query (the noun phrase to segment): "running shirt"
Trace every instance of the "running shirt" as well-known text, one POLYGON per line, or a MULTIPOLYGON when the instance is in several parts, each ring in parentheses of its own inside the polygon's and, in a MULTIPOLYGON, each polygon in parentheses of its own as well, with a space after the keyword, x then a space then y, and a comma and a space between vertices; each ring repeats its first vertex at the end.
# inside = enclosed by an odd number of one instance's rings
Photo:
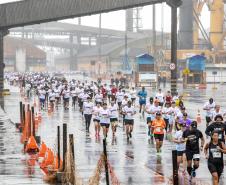
POLYGON ((117 92, 116 95, 117 102, 122 102, 124 97, 124 93, 122 92, 117 92))
POLYGON ((225 123, 217 122, 213 122, 213 123, 209 125, 206 129, 205 133, 209 136, 211 136, 211 135, 213 131, 217 131, 219 136, 219 140, 223 142, 224 142, 225 138, 226 130, 226 125, 225 123))
POLYGON ((134 107, 132 106, 130 107, 126 106, 123 108, 123 112, 125 113, 125 119, 129 120, 133 120, 134 118, 135 113, 136 115, 136 111, 134 107))
POLYGON ((76 97, 77 95, 75 88, 73 91, 72 89, 70 95, 71 93, 71 97, 76 97))
POLYGON ((99 120, 100 120, 100 114, 99 116, 101 109, 102 111, 102 107, 100 107, 94 106, 92 111, 94 116, 94 119, 99 120))
POLYGON ((62 93, 63 95, 64 100, 65 99, 69 99, 70 97, 70 90, 68 89, 66 90, 65 88, 62 93))
MULTIPOLYGON (((176 150, 179 151, 185 151, 186 147, 185 143, 176 143, 176 150)), ((177 131, 176 130, 174 137, 176 140, 181 141, 182 139, 183 131, 181 130, 177 131)))
POLYGON ((103 95, 101 94, 96 94, 94 98, 96 102, 101 103, 103 102, 103 95))
POLYGON ((124 99, 123 99, 122 103, 122 107, 128 106, 127 105, 129 100, 127 99, 128 100, 124 99))
POLYGON ((54 92, 50 92, 49 95, 49 99, 50 101, 54 101, 56 96, 54 92))
POLYGON ((218 147, 222 148, 222 144, 220 142, 216 145, 212 143, 214 142, 210 142, 209 145, 209 155, 208 162, 212 163, 223 164, 223 154, 219 149, 218 151, 218 147))
POLYGON ((181 124, 185 124, 187 129, 189 129, 190 126, 192 122, 190 119, 185 119, 181 118, 183 119, 179 119, 179 123, 181 124))
POLYGON ((169 119, 167 120, 171 119, 173 111, 172 107, 164 107, 162 111, 163 115, 164 120, 165 119, 169 119))
POLYGON ((60 97, 60 90, 58 89, 54 89, 55 97, 58 98, 60 97))
POLYGON ((39 90, 39 99, 45 99, 46 92, 43 88, 43 90, 39 90))
POLYGON ((83 112, 84 114, 88 114, 91 115, 93 110, 93 103, 91 102, 84 102, 83 107, 83 112))
POLYGON ((132 90, 130 91, 131 99, 136 99, 136 94, 137 94, 136 90, 132 90))
POLYGON ((197 129, 193 130, 185 130, 183 133, 182 137, 187 140, 186 143, 186 150, 191 151, 198 152, 199 154, 199 139, 202 139, 203 137, 203 136, 202 132, 197 129))
POLYGON ((139 98, 139 102, 146 102, 147 94, 147 92, 145 91, 139 91, 138 94, 139 98))
POLYGON ((117 106, 115 103, 112 107, 112 105, 109 106, 109 110, 111 114, 111 118, 118 118, 118 111, 117 106))
POLYGON ((217 113, 215 109, 212 113, 212 119, 213 121, 215 117, 219 115, 223 117, 224 117, 225 113, 226 112, 222 112, 221 110, 218 112, 217 113))
POLYGON ((152 121, 153 133, 156 134, 162 134, 160 135, 164 134, 164 130, 166 126, 165 121, 162 119, 159 120, 155 119, 152 121))
POLYGON ((110 113, 109 109, 104 110, 106 109, 102 109, 99 114, 100 116, 100 123, 105 124, 110 124, 110 123, 111 111, 110 113))
POLYGON ((215 106, 215 102, 214 101, 211 105, 209 102, 206 102, 203 107, 203 109, 207 109, 206 112, 206 117, 211 117, 212 118, 214 110, 216 105, 215 106))
POLYGON ((162 93, 157 93, 155 97, 157 98, 155 99, 158 99, 160 103, 164 103, 164 94, 162 93))
POLYGON ((84 93, 81 98, 82 100, 82 102, 87 102, 87 98, 90 96, 88 94, 84 93))
POLYGON ((146 116, 152 119, 150 120, 154 120, 156 116, 155 114, 158 112, 161 112, 161 107, 159 106, 152 105, 146 110, 149 112, 151 112, 146 116))

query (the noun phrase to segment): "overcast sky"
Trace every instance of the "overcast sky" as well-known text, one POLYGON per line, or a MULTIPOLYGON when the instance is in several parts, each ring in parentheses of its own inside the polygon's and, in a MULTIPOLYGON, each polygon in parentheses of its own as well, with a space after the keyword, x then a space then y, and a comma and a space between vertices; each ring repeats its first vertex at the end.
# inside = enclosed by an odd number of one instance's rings
MULTIPOLYGON (((106 13, 102 15, 102 26, 103 28, 107 28, 119 30, 125 30, 125 11, 121 10, 123 11, 119 11, 108 13, 106 13)), ((161 30, 162 24, 164 27, 164 31, 165 31, 169 32, 171 23, 170 16, 170 8, 165 4, 160 4, 156 5, 156 28, 157 30, 161 30), (161 21, 162 20, 161 16, 163 13, 163 25, 161 21), (162 10, 163 8, 163 12, 162 14, 162 10)), ((144 6, 143 9, 141 13, 142 17, 142 21, 143 29, 151 29, 152 27, 152 6, 144 6)), ((87 16, 82 18, 82 23, 83 25, 94 26, 98 26, 99 15, 94 15, 90 16, 87 16)), ((201 21, 205 28, 209 28, 209 22, 210 22, 208 9, 205 5, 202 14, 201 21)), ((64 20, 64 22, 73 23, 73 24, 77 24, 77 19, 67 19, 69 20, 64 20)), ((21 1, 19 0, 0 0, 0 4, 17 1, 21 1)))

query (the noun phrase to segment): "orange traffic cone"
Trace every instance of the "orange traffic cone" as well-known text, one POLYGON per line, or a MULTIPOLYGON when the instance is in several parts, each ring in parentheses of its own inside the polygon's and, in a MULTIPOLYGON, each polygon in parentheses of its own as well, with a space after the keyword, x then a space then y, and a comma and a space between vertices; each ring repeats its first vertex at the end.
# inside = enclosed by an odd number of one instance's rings
POLYGON ((48 167, 49 165, 53 165, 54 159, 54 155, 51 149, 48 148, 45 155, 44 159, 40 166, 40 168, 43 168, 41 169, 48 167))
POLYGON ((38 157, 45 157, 45 154, 47 150, 47 147, 45 143, 43 141, 40 147, 38 157))
POLYGON ((39 149, 36 141, 34 137, 35 136, 30 136, 27 143, 25 150, 25 152, 30 153, 35 153, 39 151, 39 149))
POLYGON ((198 108, 197 116, 196 120, 199 125, 201 122, 201 117, 200 110, 198 108))

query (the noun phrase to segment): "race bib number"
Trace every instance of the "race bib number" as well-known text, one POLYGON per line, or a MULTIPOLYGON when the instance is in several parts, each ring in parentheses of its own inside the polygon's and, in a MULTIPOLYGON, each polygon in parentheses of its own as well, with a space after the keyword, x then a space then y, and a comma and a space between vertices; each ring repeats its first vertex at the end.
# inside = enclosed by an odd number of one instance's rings
POLYGON ((193 157, 193 159, 200 159, 200 154, 194 154, 193 157))
POLYGON ((160 127, 158 127, 154 130, 157 132, 161 132, 162 130, 162 128, 160 127))
POLYGON ((213 158, 221 158, 221 153, 219 152, 213 152, 213 158))

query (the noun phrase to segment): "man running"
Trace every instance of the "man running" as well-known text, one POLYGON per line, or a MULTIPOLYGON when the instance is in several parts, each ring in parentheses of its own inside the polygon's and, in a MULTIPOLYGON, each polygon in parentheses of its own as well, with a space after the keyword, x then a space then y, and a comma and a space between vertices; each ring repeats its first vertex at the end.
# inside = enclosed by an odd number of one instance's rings
POLYGON ((147 93, 144 86, 143 88, 142 86, 142 90, 137 93, 139 94, 137 94, 139 98, 139 103, 140 107, 139 112, 140 114, 142 109, 143 110, 142 114, 144 115, 144 112, 146 103, 147 93))
POLYGON ((216 106, 214 101, 213 98, 210 98, 209 101, 204 104, 203 109, 204 110, 206 111, 206 127, 208 127, 209 123, 212 121, 213 113, 215 106, 216 106))
POLYGON ((163 144, 164 134, 164 130, 166 126, 164 119, 163 120, 161 112, 157 112, 156 114, 156 118, 152 121, 152 127, 154 135, 154 136, 156 143, 156 147, 157 153, 160 153, 161 152, 161 148, 163 144))
POLYGON ((89 131, 89 130, 91 122, 92 117, 93 103, 92 104, 91 99, 89 96, 87 99, 87 102, 84 102, 83 107, 83 112, 85 120, 86 130, 88 133, 89 131))
POLYGON ((195 177, 196 175, 196 171, 199 167, 200 154, 200 150, 202 151, 205 141, 203 135, 201 131, 197 129, 197 122, 195 121, 193 121, 190 126, 190 128, 184 131, 183 134, 183 139, 186 143, 186 150, 187 166, 187 170, 188 174, 192 177, 195 177), (199 141, 201 138, 201 149, 199 146, 199 141), (192 165, 192 160, 193 162, 193 168, 192 165))

